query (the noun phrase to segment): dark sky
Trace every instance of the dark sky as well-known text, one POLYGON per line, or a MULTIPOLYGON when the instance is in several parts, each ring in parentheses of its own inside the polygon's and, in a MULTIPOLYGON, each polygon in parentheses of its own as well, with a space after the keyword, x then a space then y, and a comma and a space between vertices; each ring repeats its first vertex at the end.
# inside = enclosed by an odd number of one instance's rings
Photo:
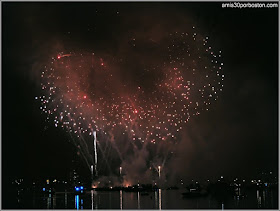
MULTIPOLYGON (((179 156, 168 164, 168 168, 188 177, 194 177, 228 175, 254 176, 261 171, 278 171, 278 9, 221 9, 221 3, 13 3, 3 2, 2 7, 2 160, 3 183, 7 178, 25 177, 65 176, 73 166, 72 160, 77 158, 75 148, 69 141, 66 132, 45 122, 45 116, 41 114, 38 103, 33 99, 40 94, 39 70, 50 56, 64 49, 91 49, 108 54, 114 54, 123 35, 127 33, 132 35, 136 34, 145 36, 145 30, 153 28, 153 24, 172 25, 174 20, 174 30, 178 24, 177 20, 191 21, 199 28, 202 34, 209 35, 213 44, 218 48, 223 50, 226 77, 224 90, 216 103, 209 111, 191 120, 191 124, 187 124, 182 137, 186 140, 181 142, 182 146, 178 152, 179 156)), ((161 31, 154 31, 154 35, 160 37, 161 31)))

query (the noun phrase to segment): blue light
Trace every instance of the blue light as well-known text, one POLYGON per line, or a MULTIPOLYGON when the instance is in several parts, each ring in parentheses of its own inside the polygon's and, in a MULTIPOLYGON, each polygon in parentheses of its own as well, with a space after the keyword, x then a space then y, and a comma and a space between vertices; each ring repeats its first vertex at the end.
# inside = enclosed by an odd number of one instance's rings
POLYGON ((44 191, 47 189, 43 188, 43 192, 44 191))
POLYGON ((83 186, 80 187, 82 191, 84 188, 83 186))
POLYGON ((75 207, 78 211, 79 207, 79 195, 76 195, 75 198, 75 207))
POLYGON ((79 191, 79 188, 78 187, 74 188, 77 190, 75 191, 79 191))

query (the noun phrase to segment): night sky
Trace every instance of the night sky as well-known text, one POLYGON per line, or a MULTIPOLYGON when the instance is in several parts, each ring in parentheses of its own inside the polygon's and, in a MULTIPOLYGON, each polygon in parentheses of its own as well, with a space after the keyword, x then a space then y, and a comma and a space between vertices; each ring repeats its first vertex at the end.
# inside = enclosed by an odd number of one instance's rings
MULTIPOLYGON (((163 61, 164 55, 162 51, 165 33, 188 30, 194 25, 202 36, 209 36, 209 41, 214 48, 222 51, 225 78, 223 90, 216 101, 209 107, 209 111, 203 111, 200 115, 192 117, 189 122, 183 125, 175 150, 176 156, 166 163, 165 169, 182 178, 214 178, 221 175, 253 177, 262 171, 278 171, 278 9, 221 9, 221 3, 24 3, 3 2, 2 7, 2 160, 3 183, 15 177, 40 178, 51 176, 67 176, 73 167, 73 159, 81 163, 81 172, 88 173, 86 165, 77 154, 77 147, 71 142, 67 131, 46 121, 46 115, 39 109, 40 103, 35 100, 35 96, 42 96, 40 73, 49 62, 50 58, 57 55, 62 51, 97 52, 105 58, 124 58, 128 60, 124 67, 131 72, 121 72, 124 81, 131 81, 128 86, 132 93, 136 83, 149 90, 157 76, 156 72, 143 76, 138 68, 163 61)), ((112 167, 116 169, 117 163, 111 158, 112 167)))

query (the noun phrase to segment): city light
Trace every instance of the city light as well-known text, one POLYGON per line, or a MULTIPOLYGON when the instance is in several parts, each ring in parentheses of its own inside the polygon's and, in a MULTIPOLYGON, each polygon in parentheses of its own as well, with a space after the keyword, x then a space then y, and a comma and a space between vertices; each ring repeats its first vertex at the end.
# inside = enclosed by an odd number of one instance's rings
POLYGON ((76 192, 77 191, 81 191, 82 194, 84 187, 82 186, 79 187, 75 187, 76 192))

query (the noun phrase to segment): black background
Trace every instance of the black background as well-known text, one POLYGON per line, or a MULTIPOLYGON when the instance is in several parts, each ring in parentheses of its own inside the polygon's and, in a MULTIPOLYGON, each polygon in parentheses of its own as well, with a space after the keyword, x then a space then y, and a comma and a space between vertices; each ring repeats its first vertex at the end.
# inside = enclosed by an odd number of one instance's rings
MULTIPOLYGON (((170 11, 170 20, 173 13, 177 12, 190 15, 201 28, 210 35, 213 42, 223 50, 223 54, 226 72, 225 89, 216 108, 197 122, 205 122, 200 126, 205 128, 209 124, 215 124, 228 140, 215 141, 216 152, 215 161, 218 166, 227 166, 227 168, 221 168, 219 172, 205 171, 213 176, 217 176, 234 166, 237 174, 244 174, 253 176, 263 170, 278 171, 278 9, 221 9, 221 3, 13 3, 4 2, 2 6, 2 154, 2 184, 6 184, 16 177, 33 178, 53 176, 67 176, 72 166, 72 161, 76 155, 76 150, 69 141, 66 132, 47 124, 34 97, 40 95, 40 83, 37 78, 39 73, 35 72, 37 60, 41 61, 52 53, 53 49, 48 49, 48 43, 58 43, 62 40, 66 43, 71 43, 82 48, 92 48, 91 43, 95 44, 95 48, 105 48, 113 44, 113 38, 118 36, 118 24, 122 24, 122 20, 134 18, 133 13, 145 15, 149 12, 161 10, 170 11), (233 154, 238 159, 225 160, 225 154, 233 154), (92 40, 104 43, 100 47, 92 40), (116 11, 120 11, 121 19, 117 16, 116 11)), ((200 169, 195 172, 199 175, 200 169)))

